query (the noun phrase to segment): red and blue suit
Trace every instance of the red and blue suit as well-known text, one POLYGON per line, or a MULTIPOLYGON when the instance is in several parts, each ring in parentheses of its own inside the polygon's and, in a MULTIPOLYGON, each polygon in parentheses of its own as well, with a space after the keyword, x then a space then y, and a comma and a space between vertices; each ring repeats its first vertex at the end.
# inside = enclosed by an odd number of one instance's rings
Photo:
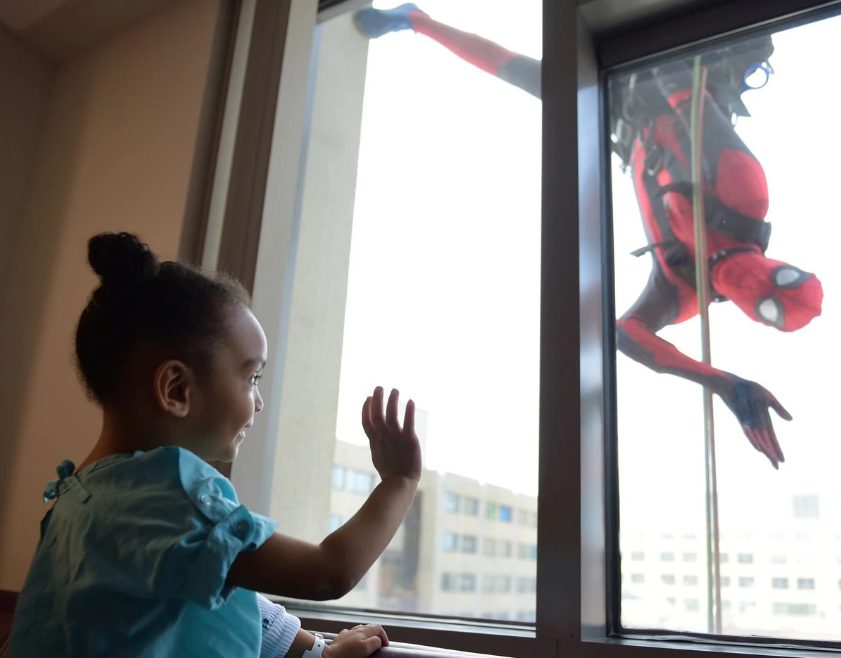
MULTIPOLYGON (((693 201, 694 190, 690 174, 689 110, 692 97, 692 73, 682 61, 654 67, 648 74, 619 77, 611 89, 615 149, 631 173, 648 244, 634 254, 652 254, 651 277, 633 306, 617 320, 617 346, 624 354, 657 372, 672 374, 705 386, 721 397, 738 420, 750 443, 767 457, 775 468, 784 460, 770 417, 770 408, 787 421, 792 418, 774 396, 761 385, 691 358, 656 334, 664 327, 693 318, 699 311, 696 287, 693 201)), ((709 289, 715 301, 732 301, 753 320, 784 331, 798 330, 821 312, 822 288, 815 275, 765 256, 771 226, 764 220, 768 207, 768 188, 763 168, 734 130, 731 116, 747 113, 739 98, 747 72, 769 71, 770 37, 725 56, 707 56, 707 64, 718 72, 704 97, 702 171, 709 289)), ((507 50, 483 38, 436 22, 411 3, 390 10, 364 9, 354 15, 358 29, 371 38, 408 28, 434 39, 470 63, 540 98, 540 62, 507 50)))

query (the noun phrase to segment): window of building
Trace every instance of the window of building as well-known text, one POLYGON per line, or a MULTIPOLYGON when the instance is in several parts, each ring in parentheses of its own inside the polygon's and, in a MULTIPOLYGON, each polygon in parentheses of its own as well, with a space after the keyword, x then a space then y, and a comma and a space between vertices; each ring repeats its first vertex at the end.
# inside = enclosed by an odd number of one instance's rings
POLYGON ((373 474, 351 469, 348 469, 348 490, 355 493, 362 494, 368 494, 373 490, 375 482, 375 478, 373 474))
POLYGON ((632 573, 631 576, 631 583, 637 584, 641 584, 645 582, 645 575, 641 573, 632 573))
POLYGON ((496 554, 496 548, 497 544, 495 540, 491 538, 485 537, 482 542, 483 548, 483 555, 487 557, 494 557, 496 554))
POLYGON ((772 589, 786 589, 789 587, 789 583, 788 578, 780 577, 772 578, 772 589))
MULTIPOLYGON (((544 281, 564 281, 571 290, 582 290, 582 306, 591 305, 592 316, 599 316, 603 300, 600 298, 600 273, 591 280, 586 272, 592 251, 587 251, 584 237, 573 249, 582 248, 581 271, 585 273, 578 280, 577 251, 564 252, 572 265, 568 272, 547 258, 540 259, 540 222, 522 219, 537 215, 524 209, 524 199, 536 205, 540 198, 539 186, 522 188, 520 178, 531 180, 527 174, 519 176, 527 167, 524 163, 540 163, 539 138, 531 143, 531 156, 527 150, 519 154, 506 150, 509 143, 519 146, 528 139, 523 129, 540 124, 540 106, 530 107, 522 117, 513 119, 508 107, 498 116, 487 119, 487 124, 478 125, 479 120, 485 121, 485 110, 494 107, 494 101, 473 108, 468 123, 479 134, 472 139, 464 133, 465 117, 456 114, 461 108, 463 98, 474 96, 462 82, 449 85, 447 93, 415 120, 406 110, 395 110, 393 106, 378 109, 372 105, 365 108, 364 128, 359 148, 353 142, 359 134, 350 139, 350 146, 334 129, 337 122, 347 120, 356 111, 356 124, 363 124, 362 103, 355 109, 349 103, 336 102, 336 98, 323 100, 330 68, 350 60, 346 43, 330 48, 340 24, 324 20, 318 26, 318 57, 311 57, 308 47, 304 60, 311 62, 318 75, 313 76, 312 97, 310 98, 313 110, 308 118, 314 130, 303 141, 310 148, 297 156, 305 169, 297 183, 300 197, 295 201, 300 213, 290 220, 289 241, 267 240, 261 245, 261 253, 278 250, 266 257, 282 262, 278 270, 295 275, 288 279, 281 277, 273 285, 276 287, 277 305, 283 309, 277 315, 283 330, 276 337, 284 351, 276 356, 283 369, 274 384, 274 393, 284 399, 275 403, 271 417, 278 417, 280 426, 269 429, 273 440, 296 441, 302 444, 320 445, 309 456, 318 458, 303 459, 298 455, 291 457, 284 444, 278 450, 266 453, 281 455, 298 466, 301 463, 313 464, 313 469, 319 468, 319 460, 324 463, 317 478, 312 479, 325 482, 331 477, 331 465, 323 459, 323 447, 333 443, 336 445, 337 463, 353 464, 354 468, 365 468, 356 458, 338 462, 338 454, 349 446, 364 448, 364 439, 359 443, 352 433, 357 430, 358 403, 372 383, 366 380, 363 392, 353 379, 354 359, 358 371, 363 356, 369 359, 364 365, 376 383, 387 379, 387 385, 397 378, 402 391, 416 397, 422 426, 427 431, 427 453, 444 462, 443 454, 458 466, 431 464, 413 517, 407 519, 403 543, 408 547, 403 556, 391 556, 390 561, 376 564, 364 599, 350 596, 337 604, 391 612, 410 612, 415 614, 455 614, 464 618, 480 617, 496 608, 495 603, 480 600, 481 596, 476 596, 476 604, 440 602, 442 599, 431 597, 424 601, 414 584, 439 580, 422 574, 437 573, 434 569, 428 571, 427 557, 417 550, 422 544, 419 537, 434 538, 424 543, 424 547, 440 545, 435 539, 441 530, 419 527, 442 512, 468 514, 466 506, 459 503, 458 493, 454 503, 446 493, 448 485, 472 492, 483 483, 492 483, 496 505, 509 505, 504 496, 496 497, 498 489, 521 491, 520 484, 505 481, 506 473, 528 473, 524 481, 531 483, 530 495, 536 493, 537 390, 538 373, 539 300, 547 304, 544 315, 550 325, 552 319, 562 315, 564 304, 569 301, 564 286, 559 286, 557 295, 548 288, 539 294, 540 261, 547 275, 544 281), (472 467, 481 460, 476 459, 476 441, 459 454, 457 447, 449 443, 441 445, 461 433, 446 420, 465 414, 465 409, 477 408, 461 396, 464 382, 496 379, 507 386, 497 385, 508 396, 511 382, 529 382, 531 393, 525 408, 489 398, 483 401, 483 408, 493 409, 489 423, 504 437, 506 450, 496 450, 482 445, 482 455, 501 455, 493 478, 457 470, 472 467), (404 300, 411 307, 413 320, 431 318, 430 324, 418 330, 423 341, 406 336, 402 329, 390 331, 399 337, 400 345, 395 350, 384 342, 376 343, 383 353, 382 362, 388 362, 386 365, 371 363, 371 352, 357 349, 365 341, 360 337, 362 323, 353 319, 350 307, 371 296, 363 291, 377 290, 376 303, 381 304, 382 300, 404 300), (420 127, 432 123, 434 132, 436 119, 458 126, 459 134, 434 146, 437 157, 433 166, 424 165, 425 169, 445 169, 444 165, 453 163, 454 171, 444 172, 442 188, 457 188, 452 198, 460 199, 457 194, 463 194, 463 200, 451 202, 456 212, 440 218, 436 212, 440 207, 420 207, 419 197, 444 198, 441 188, 418 184, 418 177, 425 172, 404 166, 397 156, 412 152, 431 138, 420 135, 420 127), (468 151, 479 154, 479 159, 490 160, 491 154, 504 153, 502 160, 513 160, 517 164, 498 179, 482 176, 481 186, 471 193, 461 175, 475 166, 464 162, 454 151, 458 142, 469 141, 468 151), (412 233, 412 249, 394 256, 385 248, 379 261, 365 263, 356 244, 378 234, 386 245, 404 244, 398 234, 398 224, 406 214, 415 227, 436 223, 436 233, 412 233), (322 207, 325 216, 331 217, 331 223, 313 223, 312 205, 340 196, 335 173, 343 170, 353 171, 352 184, 344 194, 350 197, 351 212, 342 215, 344 223, 337 227, 333 222, 339 215, 330 207, 322 207), (486 335, 463 324, 463 318, 458 313, 466 309, 465 314, 480 316, 479 327, 486 331, 501 315, 520 321, 530 333, 530 340, 517 340, 503 329, 499 337, 486 335), (428 379, 437 383, 424 391, 425 395, 415 393, 424 380, 422 374, 407 381, 392 369, 396 354, 408 353, 407 360, 430 361, 417 365, 418 373, 428 364, 433 373, 428 379), (470 206, 489 192, 514 189, 514 195, 507 203, 494 198, 492 205, 505 209, 505 219, 498 222, 501 226, 499 239, 487 235, 497 224, 490 214, 470 206), (442 245, 458 263, 465 278, 449 279, 435 287, 434 279, 442 254, 437 250, 442 245), (414 350, 405 350, 406 345, 424 345, 437 331, 444 340, 458 349, 458 359, 414 350), (337 239, 339 251, 346 250, 341 258, 336 258, 335 252, 313 259, 312 245, 337 239), (466 255, 477 251, 496 255, 494 268, 487 271, 473 262, 466 262, 466 255), (379 224, 366 225, 356 215, 373 215, 372 208, 382 205, 389 209, 389 217, 379 224), (384 179, 364 171, 366 162, 389 162, 388 174, 384 179), (303 396, 295 397, 296 387, 311 396, 313 391, 322 391, 325 402, 309 406, 302 403, 303 396), (390 156, 377 149, 383 145, 370 141, 364 132, 375 128, 385 135, 379 142, 390 142, 390 156), (314 263, 339 263, 338 276, 334 272, 316 272, 314 275, 305 269, 314 263), (489 143, 488 134, 496 138, 504 125, 513 124, 515 129, 503 136, 506 148, 489 143), (505 427, 505 421, 499 417, 508 405, 516 409, 516 425, 505 427), (319 330, 340 337, 327 349, 320 341, 319 330), (464 360, 465 374, 451 373, 449 366, 455 361, 464 360), (301 334, 309 334, 315 344, 311 349, 302 349, 301 334), (516 345, 529 353, 511 355, 502 345, 516 345), (471 212, 480 218, 466 227, 460 222, 471 212), (287 243, 295 245, 291 259, 282 254, 287 243), (299 426, 301 415, 313 419, 312 426, 299 426), (510 463, 520 452, 529 453, 517 465, 510 463), (526 263, 532 266, 525 273, 512 264, 526 263), (338 390, 325 386, 334 380, 342 379, 338 390), (319 114, 324 108, 339 108, 333 115, 319 114), (322 318, 323 309, 335 309, 337 314, 322 318), (432 436, 447 427, 447 439, 432 436), (338 303, 333 303, 329 294, 339 291, 338 303), (388 129, 383 130, 389 117, 397 117, 388 129), (516 437, 517 451, 510 450, 512 437, 516 437), (317 169, 318 162, 328 162, 330 167, 317 169), (440 398, 447 398, 449 406, 439 406, 440 398), (475 359, 464 348, 476 348, 475 359), (426 303, 444 300, 444 303, 437 307, 426 303), (489 283, 487 290, 477 288, 479 283, 489 283), (527 440, 534 440, 535 445, 523 448, 527 440), (411 184, 400 189, 400 184, 407 179, 411 184), (444 299, 438 292, 454 293, 444 299), (415 268, 408 275, 402 266, 415 268), (516 230, 512 230, 512 219, 517 218, 516 230), (565 271, 569 280, 556 276, 565 271), (531 426, 522 428, 524 417, 531 426), (340 419, 354 418, 353 424, 340 419), (427 264, 434 263, 437 267, 430 270, 427 264), (417 195, 418 188, 425 190, 423 195, 417 195), (310 314, 299 310, 300 303, 310 314), (331 410, 337 399, 339 408, 331 410), (511 242, 523 238, 523 244, 511 242), (338 156, 348 155, 348 162, 338 156), (444 491, 443 502, 438 492, 444 491), (471 480, 466 486, 462 478, 471 480), (320 155, 317 148, 326 148, 320 155), (500 274, 500 278, 493 279, 494 274, 500 274), (513 278, 522 274, 523 280, 513 278), (331 361, 322 365, 319 360, 331 361), (522 298, 535 292, 529 299, 522 298), (517 184, 511 179, 517 175, 517 184), (429 506, 434 508, 430 517, 429 506), (314 181, 322 182, 321 188, 314 181), (412 272, 422 273, 413 277, 412 272)), ((661 552, 658 542, 667 535, 680 556, 683 546, 695 542, 686 550, 700 556, 699 562, 707 559, 707 547, 711 545, 704 529, 702 506, 698 502, 706 488, 701 460, 696 456, 702 439, 696 430, 703 425, 704 415, 697 396, 683 395, 674 379, 665 374, 652 374, 623 354, 617 357, 616 373, 612 373, 614 354, 602 354, 601 338, 597 335, 593 338, 589 332, 581 331, 581 386, 586 389, 591 379, 598 379, 603 371, 610 371, 608 389, 614 385, 617 390, 616 408, 611 407, 608 414, 616 413, 618 436, 599 437, 599 424, 603 419, 594 425, 584 411, 579 455, 579 441, 571 439, 557 450, 564 457, 549 466, 559 473, 568 475, 570 469, 579 469, 580 458, 587 459, 593 445, 600 450, 603 442, 609 446, 618 445, 618 482, 608 482, 617 492, 621 491, 621 509, 617 516, 621 516, 621 536, 617 533, 619 546, 595 547, 584 541, 578 542, 579 537, 571 537, 576 551, 581 547, 582 563, 569 560, 570 564, 557 566, 559 573, 549 572, 564 583, 578 582, 570 576, 570 570, 582 578, 581 591, 548 593, 544 586, 538 603, 569 615, 558 620, 556 614, 540 614, 541 637, 565 642, 579 631, 568 633, 579 621, 580 599, 605 590, 604 582, 615 582, 616 572, 596 582, 586 580, 582 564, 599 563, 603 555, 627 554, 627 542, 648 547, 648 555, 657 556, 661 552), (658 469, 657 478, 651 476, 652 455, 656 455, 657 463, 668 464, 668 468, 658 469), (639 368, 649 379, 637 375, 631 368, 639 368), (697 538, 678 542, 674 538, 697 538), (653 412, 650 404, 653 399, 657 403, 653 412), (588 351, 595 341, 596 351, 588 351), (595 551, 594 560, 589 551, 595 551)), ((810 177, 824 168, 814 165, 810 150, 806 156, 801 151, 793 150, 789 161, 798 163, 802 172, 808 170, 809 180, 799 182, 793 174, 778 169, 772 178, 767 154, 776 149, 780 140, 793 149, 802 145, 821 144, 820 150, 835 153, 841 151, 829 143, 830 137, 822 133, 820 135, 803 135, 805 129, 824 124, 817 115, 825 107, 833 107, 833 102, 813 98, 810 93, 827 85, 807 84, 798 66, 796 74, 784 76, 787 67, 781 64, 787 53, 797 52, 810 64, 836 61, 831 52, 820 49, 833 41, 826 38, 819 40, 812 34, 795 48, 790 34, 805 34, 812 24, 801 16, 798 27, 781 27, 774 34, 774 73, 768 87, 749 92, 751 116, 740 117, 736 127, 747 141, 749 133, 765 169, 769 169, 769 180, 786 180, 786 185, 776 184, 772 193, 775 205, 773 249, 767 252, 807 263, 810 271, 816 271, 829 292, 833 269, 812 258, 824 244, 832 244, 832 239, 803 241, 790 231, 793 222, 784 221, 788 217, 825 217, 831 213, 824 206, 809 212, 804 211, 801 204, 805 195, 810 202, 819 194, 803 195, 803 189, 831 189, 810 177), (776 103, 779 108, 785 104, 762 99, 771 91, 783 98, 798 99, 802 106, 788 114, 788 121, 778 116, 771 122, 766 111, 753 111, 753 102, 758 98, 766 109, 776 103), (776 126, 776 139, 762 146, 763 122, 776 126), (797 94, 785 86, 794 78, 805 86, 797 94), (789 139, 790 131, 781 127, 797 124, 797 137, 789 139), (796 200, 781 188, 790 187, 798 192, 796 200), (802 118, 808 108, 808 122, 791 121, 791 117, 802 118)), ((755 376, 780 396, 781 402, 799 411, 795 423, 785 424, 774 417, 775 427, 782 426, 779 437, 789 460, 780 467, 787 470, 786 475, 800 467, 817 473, 813 455, 807 455, 804 447, 793 450, 789 447, 804 444, 795 440, 803 434, 818 436, 822 433, 809 425, 827 426, 817 415, 803 410, 812 408, 802 402, 800 391, 795 390, 795 402, 781 392, 802 388, 806 396, 815 392, 798 374, 805 352, 800 341, 806 332, 765 332, 776 337, 778 344, 755 339, 755 333, 732 331, 725 321, 725 330, 717 332, 714 363, 741 365, 739 373, 758 373, 755 376), (739 360, 750 351, 764 355, 764 361, 745 363, 739 360), (773 377, 765 378, 769 372, 773 377)), ((757 454, 742 434, 739 423, 728 416, 729 409, 716 398, 719 407, 715 420, 721 452, 719 462, 721 464, 720 504, 727 512, 715 550, 719 565, 727 562, 727 552, 752 551, 757 554, 757 564, 749 571, 766 582, 770 575, 760 570, 766 558, 760 555, 760 551, 787 550, 786 546, 767 546, 765 542, 774 535, 774 528, 759 527, 760 516, 767 521, 768 515, 756 515, 754 495, 751 516, 739 516, 739 510, 733 507, 734 492, 739 491, 737 484, 749 476, 752 487, 770 487, 772 491, 789 481, 805 482, 803 478, 778 478, 773 480, 756 465, 747 467, 751 459, 757 459, 757 454)), ((653 629, 741 637, 742 633, 773 635, 779 631, 778 621, 767 615, 767 603, 759 607, 755 603, 740 602, 736 612, 725 619, 725 626, 710 632, 705 614, 708 601, 701 600, 698 610, 686 610, 687 606, 662 606, 663 600, 653 588, 660 585, 654 577, 645 585, 651 586, 651 591, 634 592, 639 601, 635 609, 642 612, 635 617, 630 609, 634 604, 625 592, 618 592, 619 601, 608 601, 601 609, 616 604, 617 619, 606 624, 609 633, 631 633, 653 629)), ((611 238, 610 251, 615 255, 607 268, 616 276, 604 289, 611 291, 606 307, 612 306, 621 314, 632 305, 647 280, 650 262, 667 245, 651 243, 639 229, 638 205, 632 191, 629 195, 629 176, 620 179, 617 173, 609 183, 614 207, 605 233, 611 238), (619 260, 634 251, 644 250, 641 256, 629 260, 632 273, 619 260), (629 212, 622 217, 620 210, 629 212), (624 180, 624 192, 620 180, 624 180)), ((365 96, 375 89, 377 72, 373 67, 380 66, 380 83, 385 82, 386 95, 399 99, 410 98, 410 88, 417 85, 418 74, 426 74, 427 62, 421 57, 413 70, 403 66, 393 52, 382 57, 379 64, 373 64, 378 53, 386 53, 385 44, 398 42, 399 35, 365 44, 373 57, 365 57, 363 74, 357 75, 356 86, 365 89, 365 96)), ((298 524, 304 529, 299 535, 312 540, 308 533, 310 526, 322 532, 324 521, 334 510, 344 509, 345 497, 335 493, 315 501, 299 512, 304 519, 298 522, 283 514, 292 527, 298 524)), ((681 349, 698 322, 689 320, 664 328, 662 337, 681 349)), ((568 381, 548 367, 557 360, 551 343, 541 346, 548 354, 539 374, 549 373, 550 382, 544 395, 554 395, 559 389, 567 390, 557 384, 568 381)), ((553 513, 559 517, 545 520, 546 528, 554 530, 559 522, 574 535, 579 526, 572 522, 566 511, 566 502, 557 496, 551 497, 553 504, 558 501, 553 513)), ((438 583, 445 592, 471 591, 469 574, 443 573, 438 583)), ((821 336, 838 334, 828 328, 833 326, 833 315, 828 307, 821 317, 823 325, 810 325, 816 335, 808 337, 815 346, 821 344, 821 336)), ((802 625, 803 630, 792 631, 788 636, 807 641, 817 637, 835 640, 835 630, 815 631, 815 625, 802 625)), ((543 436, 544 446, 557 445, 560 432, 555 432, 564 423, 550 419, 541 419, 541 427, 549 427, 543 436)), ((732 300, 713 307, 714 322, 738 315, 732 300)), ((539 44, 531 54, 539 57, 540 26, 515 46, 519 51, 530 45, 539 44)), ((523 557, 523 546, 531 547, 526 552, 536 557, 537 539, 521 539, 517 533, 517 557, 523 557)), ((572 179, 580 175, 583 189, 591 182, 584 172, 586 165, 564 167, 572 179)), ((592 486, 593 481, 600 481, 601 469, 577 471, 577 476, 586 473, 595 477, 581 477, 581 489, 592 486)), ((785 513, 792 491, 778 491, 780 516, 790 520, 792 515, 785 513)), ((585 15, 594 3, 580 3, 579 28, 589 34, 589 23, 585 15)), ((597 131, 601 121, 596 113, 579 112, 579 122, 593 121, 589 132, 597 131)), ((556 108, 560 96, 572 102, 574 94, 546 94, 548 110, 556 108)), ((550 543, 537 567, 544 569, 551 555, 557 554, 559 546, 550 543)), ((257 281, 255 295, 257 306, 265 298, 265 277, 257 281)), ((599 527, 604 517, 603 510, 597 510, 595 522, 588 517, 581 528, 599 527)), ((517 616, 516 610, 530 610, 532 606, 525 601, 509 607, 508 618, 517 616)), ((272 485, 297 487, 297 480, 277 476, 272 485)), ((799 233, 813 236, 823 234, 802 222, 798 222, 799 233)), ((672 211, 680 205, 681 191, 678 188, 666 192, 674 202, 672 211)), ((485 428, 474 428, 464 435, 485 437, 491 434, 485 428)), ((295 151, 299 140, 293 139, 280 140, 286 150, 295 151)), ((462 22, 461 26, 478 33, 484 32, 484 24, 473 26, 470 22, 462 22)), ((572 500, 576 513, 587 514, 588 505, 572 500)), ((556 18, 547 34, 559 33, 563 23, 556 18)), ((564 190, 564 199, 569 202, 575 196, 564 187, 563 181, 558 182, 558 188, 564 190)), ((549 210, 552 209, 554 187, 545 190, 549 210)), ((339 69, 333 80, 348 80, 347 70, 339 69)), ((604 404, 600 383, 594 384, 599 394, 593 397, 599 404, 604 404)), ((669 58, 680 59, 691 55, 670 50, 669 58)), ((620 655, 628 648, 611 646, 610 655, 620 655)), ((282 128, 294 119, 286 113, 277 127, 282 128)), ((541 549, 554 532, 541 532, 541 549)), ((832 71, 817 72, 821 80, 832 79, 832 71)), ((727 576, 719 577, 716 586, 723 587, 730 583, 727 576)), ((264 509, 271 512, 281 503, 271 500, 264 509)), ((827 344, 824 359, 827 364, 834 353, 827 344)), ((546 150, 547 161, 559 153, 553 148, 546 150)), ((547 2, 554 12, 569 11, 575 14, 576 9, 560 9, 547 2)), ((614 335, 612 324, 606 332, 610 346, 614 335)), ((357 36, 350 24, 345 22, 346 34, 357 36)), ((633 65, 651 68, 653 61, 640 60, 642 63, 633 65)), ((485 79, 489 89, 498 82, 490 76, 485 79)), ((441 84, 435 73, 423 76, 433 80, 434 84, 441 84)), ((597 254, 594 271, 600 272, 601 258, 597 254)), ((572 325, 577 327, 578 317, 570 309, 572 325)), ((551 235, 551 221, 544 223, 546 235, 551 235)), ((510 27, 527 21, 504 20, 510 27)), ((813 615, 808 607, 803 612, 787 612, 791 614, 813 615)), ((422 36, 406 32, 415 41, 422 42, 422 36)), ((284 86, 294 80, 295 75, 284 77, 284 86)), ((655 168, 661 165, 655 157, 648 165, 655 168)), ((677 587, 670 590, 676 593, 677 601, 683 600, 677 587)), ((563 412, 563 422, 566 422, 569 413, 571 416, 579 412, 563 412)), ((448 20, 459 22, 456 14, 448 14, 448 20)), ((281 186, 271 185, 272 194, 277 194, 281 186)), ((567 135, 567 144, 575 143, 574 135, 567 135)), ((582 408, 587 405, 586 392, 581 397, 582 408)), ((368 489, 374 485, 374 476, 369 475, 368 489)), ((370 318, 372 314, 357 311, 357 315, 370 318)), ((540 492, 544 507, 549 498, 543 496, 546 492, 540 492)), ((271 199, 267 201, 267 215, 271 214, 271 199)), ((252 493, 265 485, 262 482, 252 488, 252 493)), ((278 500, 286 500, 289 496, 277 493, 278 500)), ((517 568, 525 566, 512 560, 511 565, 517 568)), ((503 41, 505 32, 493 36, 503 41)), ((494 161, 492 169, 506 163, 494 161)), ((518 14, 529 11, 518 5, 518 14)), ((591 87, 594 94, 596 88, 595 75, 591 87)), ((487 518, 501 519, 497 512, 487 518)), ((484 8, 475 14, 492 13, 484 8)), ((438 7, 423 7, 433 13, 438 7)), ((559 122, 559 128, 569 124, 569 121, 559 122)), ((251 499, 259 499, 260 493, 252 494, 251 499)), ((290 28, 290 36, 300 34, 290 28)), ((566 478, 577 486, 575 478, 566 478)), ((627 62, 620 62, 628 72, 627 62)), ((762 75, 765 69, 752 72, 762 75)), ((476 590, 474 574, 472 591, 476 590)), ((554 243, 546 243, 547 251, 554 243)), ((763 312, 772 312, 767 305, 763 312)), ((564 542, 571 538, 564 533, 564 542)), ((388 335, 389 327, 381 330, 388 335)), ((561 58, 555 57, 555 67, 561 58)), ((349 483, 344 491, 352 490, 349 483)), ((353 490, 363 491, 362 485, 353 490)), ((576 20, 566 22, 575 26, 576 20)), ((808 543, 805 536, 798 539, 808 543)), ((782 614, 774 607, 774 614, 782 614)), ((571 54, 575 45, 568 47, 571 54)), ((511 505, 521 504, 510 500, 511 505)), ((529 629, 521 631, 528 635, 529 629)), ((787 6, 786 0, 780 6, 787 6)))
POLYGON ((467 515, 474 516, 478 515, 479 511, 480 503, 478 499, 473 497, 465 496, 462 501, 462 507, 463 513, 467 515))
MULTIPOLYGON (((727 573, 741 589, 754 588, 757 581, 782 589, 770 556, 803 556, 804 564, 825 564, 826 545, 815 538, 826 514, 822 499, 839 499, 841 483, 826 474, 824 450, 801 451, 803 437, 814 436, 833 422, 814 400, 823 391, 799 357, 777 359, 783 336, 793 355, 809 350, 841 359, 833 336, 841 332, 841 322, 827 321, 829 281, 841 283, 841 268, 833 254, 813 254, 813 231, 820 232, 831 203, 827 197, 805 204, 813 223, 800 223, 803 174, 794 162, 827 162, 819 168, 836 169, 835 158, 816 135, 815 141, 781 134, 782 115, 801 116, 802 108, 832 105, 820 81, 831 74, 816 44, 841 48, 841 19, 836 12, 728 37, 621 66, 610 72, 606 81, 610 161, 610 290, 616 316, 615 411, 619 545, 654 546, 663 564, 692 553, 710 569, 710 596, 699 600, 697 615, 681 609, 663 610, 657 582, 622 592, 621 628, 739 636, 762 636, 840 642, 841 633, 820 616, 784 630, 762 602, 721 618, 718 602, 726 582, 721 565, 736 563, 727 573), (766 391, 809 409, 790 425, 774 415, 771 422, 782 452, 770 443, 759 449, 734 403, 736 393, 722 383, 752 373, 744 390, 766 391), (755 502, 741 494, 747 470, 763 480, 761 488, 775 503, 776 515, 757 514, 755 502), (752 297, 734 281, 738 261, 771 287, 752 297), (652 483, 651 455, 670 467, 652 483), (803 483, 820 482, 820 494, 802 492, 803 483), (683 537, 695 531, 697 542, 662 539, 683 537), (716 472, 707 469, 714 448, 716 472), (706 516, 715 504, 715 523, 706 516), (803 460, 792 467, 794 452, 803 460), (786 275, 792 288, 780 287, 786 275), (688 501, 705 499, 706 507, 688 501)), ((810 124, 832 125, 833 113, 808 111, 810 124)), ((798 588, 821 590, 818 577, 798 580, 798 588)), ((698 585, 707 585, 707 575, 699 570, 698 585)))
POLYGON ((683 584, 687 586, 696 586, 698 583, 698 577, 695 575, 683 575, 683 584))
POLYGON ((444 494, 443 501, 444 511, 447 512, 454 513, 459 511, 461 497, 457 493, 450 491, 446 491, 444 494))
POLYGON ((335 466, 333 467, 331 484, 332 488, 340 491, 345 489, 346 481, 347 469, 340 466, 335 466))
POLYGON ((817 495, 795 495, 793 498, 793 513, 795 518, 802 519, 815 519, 819 518, 819 500, 817 495))
POLYGON ((499 520, 503 522, 512 522, 512 507, 504 505, 500 505, 499 510, 499 520))
POLYGON ((675 584, 675 576, 672 574, 665 574, 661 575, 661 582, 668 585, 672 585, 675 584))
POLYGON ((346 522, 347 519, 341 515, 337 514, 330 514, 328 518, 328 525, 327 532, 330 533, 337 529, 346 522))
POLYGON ((461 540, 461 550, 463 553, 474 554, 477 552, 477 543, 478 545, 477 537, 473 535, 462 535, 461 540))
POLYGON ((797 588, 801 590, 815 590, 815 578, 797 578, 797 588))
POLYGON ((818 605, 809 603, 798 603, 774 602, 772 608, 773 614, 778 615, 807 616, 812 616, 816 614, 818 605))
POLYGON ((458 550, 459 540, 458 534, 450 532, 444 532, 442 539, 442 547, 444 551, 449 552, 454 552, 458 550))
POLYGON ((682 556, 683 562, 696 562, 698 558, 698 554, 694 552, 685 552, 682 556))

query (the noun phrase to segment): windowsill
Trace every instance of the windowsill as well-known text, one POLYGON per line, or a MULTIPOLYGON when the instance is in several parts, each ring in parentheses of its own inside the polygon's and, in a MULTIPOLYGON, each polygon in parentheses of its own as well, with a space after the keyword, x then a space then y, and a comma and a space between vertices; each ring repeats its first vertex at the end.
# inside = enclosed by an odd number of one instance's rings
POLYGON ((285 606, 288 612, 303 619, 310 619, 342 624, 343 629, 347 623, 379 623, 390 627, 419 629, 438 631, 526 638, 535 638, 535 630, 533 625, 507 623, 503 621, 476 621, 430 616, 423 616, 323 606, 302 602, 269 597, 285 606))
POLYGON ((608 637, 597 638, 592 637, 581 640, 585 644, 654 649, 664 651, 683 652, 687 651, 720 654, 732 656, 744 655, 755 656, 768 656, 792 658, 824 658, 828 655, 838 654, 838 650, 834 648, 807 647, 782 643, 776 644, 765 643, 761 644, 720 640, 709 638, 702 639, 674 634, 676 635, 608 637))
POLYGON ((401 649, 400 645, 434 652, 439 645, 442 653, 452 650, 483 655, 541 656, 550 655, 618 657, 630 655, 624 650, 634 651, 634 656, 639 656, 638 650, 650 650, 659 656, 695 654, 731 656, 766 656, 780 658, 825 658, 829 655, 839 655, 835 647, 806 647, 781 643, 777 644, 753 644, 748 642, 720 641, 677 635, 603 637, 591 632, 583 632, 581 640, 561 638, 557 640, 538 638, 533 625, 498 622, 470 621, 457 619, 386 613, 376 611, 326 607, 299 601, 284 601, 278 599, 290 613, 300 617, 304 627, 334 634, 357 623, 380 623, 396 641, 395 649, 401 649), (550 646, 558 650, 557 655, 550 646))

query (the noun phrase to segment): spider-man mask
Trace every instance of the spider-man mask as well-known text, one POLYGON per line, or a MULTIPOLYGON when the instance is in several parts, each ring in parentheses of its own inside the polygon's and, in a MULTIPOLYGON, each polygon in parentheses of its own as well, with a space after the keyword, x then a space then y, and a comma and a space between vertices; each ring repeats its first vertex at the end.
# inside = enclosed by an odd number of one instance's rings
POLYGON ((757 252, 732 254, 715 264, 711 272, 711 281, 715 291, 731 300, 752 319, 784 331, 794 331, 803 327, 820 314, 823 296, 821 283, 816 276, 783 262, 769 259, 757 252))

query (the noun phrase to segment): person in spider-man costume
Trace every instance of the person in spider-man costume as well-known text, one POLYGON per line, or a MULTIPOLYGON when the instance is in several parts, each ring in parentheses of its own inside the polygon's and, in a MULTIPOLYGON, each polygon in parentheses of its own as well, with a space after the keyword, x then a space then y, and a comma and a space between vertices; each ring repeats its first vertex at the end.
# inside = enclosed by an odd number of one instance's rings
MULTIPOLYGON (((720 396, 738 420, 750 443, 767 457, 775 468, 785 460, 770 417, 770 408, 787 421, 792 417, 769 391, 758 384, 690 358, 656 334, 665 326, 685 321, 699 313, 696 289, 689 119, 693 77, 685 62, 670 62, 645 72, 616 77, 610 91, 612 146, 625 165, 630 168, 648 242, 635 255, 652 254, 653 268, 647 285, 631 308, 617 322, 618 348, 629 357, 658 372, 672 374, 701 384, 720 396)), ((773 50, 770 37, 760 37, 703 55, 709 74, 704 102, 702 163, 704 207, 710 292, 715 301, 730 300, 753 320, 782 331, 798 331, 821 312, 822 287, 815 275, 765 255, 771 228, 764 218, 768 208, 768 193, 764 170, 733 128, 732 117, 748 115, 740 97, 756 75, 767 78, 771 71, 767 60, 773 50)), ((410 29, 434 39, 467 62, 540 98, 540 61, 509 51, 486 39, 437 22, 411 3, 387 10, 364 8, 353 16, 359 32, 372 39, 393 31, 410 29)))

